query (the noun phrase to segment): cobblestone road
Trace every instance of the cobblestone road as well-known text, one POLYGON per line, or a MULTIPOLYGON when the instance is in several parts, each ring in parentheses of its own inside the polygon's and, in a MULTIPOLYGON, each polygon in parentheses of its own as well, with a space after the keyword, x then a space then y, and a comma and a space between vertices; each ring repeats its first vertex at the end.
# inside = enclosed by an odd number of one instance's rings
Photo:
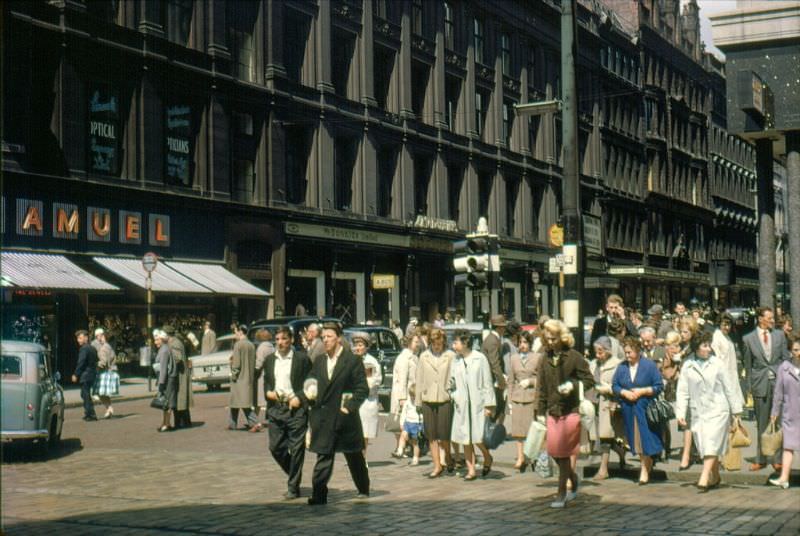
MULTIPOLYGON (((2 523, 5 534, 282 534, 386 534, 419 533, 442 534, 533 534, 630 535, 685 534, 795 535, 800 533, 800 489, 781 490, 759 486, 724 485, 719 489, 702 495, 689 483, 654 483, 642 488, 627 480, 612 479, 599 483, 584 480, 578 500, 563 510, 550 510, 556 479, 543 479, 530 472, 522 474, 501 466, 487 478, 465 483, 455 476, 431 480, 423 477, 429 466, 409 467, 406 462, 386 461, 393 438, 384 433, 369 452, 372 496, 367 502, 354 501, 355 492, 342 459, 337 461, 328 506, 311 508, 302 500, 284 502, 285 477, 266 452, 266 435, 224 431, 226 393, 199 395, 193 417, 204 424, 191 430, 160 434, 155 431, 159 415, 142 401, 117 404, 117 419, 84 424, 78 410, 68 410, 64 431, 64 447, 45 461, 32 460, 19 448, 5 449, 2 470, 2 523)), ((308 454, 302 492, 307 496, 315 455, 308 454)))

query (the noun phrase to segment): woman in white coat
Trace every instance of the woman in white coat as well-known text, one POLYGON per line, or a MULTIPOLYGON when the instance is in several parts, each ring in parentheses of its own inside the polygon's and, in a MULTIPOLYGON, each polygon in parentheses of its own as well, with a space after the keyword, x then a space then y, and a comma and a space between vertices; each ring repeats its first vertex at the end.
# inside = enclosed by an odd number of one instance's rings
POLYGON ((683 364, 678 382, 676 402, 676 416, 681 426, 687 426, 687 412, 689 413, 692 435, 699 454, 703 457, 703 468, 697 486, 703 493, 720 484, 719 467, 719 458, 726 452, 729 432, 732 424, 732 416, 738 417, 742 410, 741 399, 735 395, 728 372, 719 358, 713 355, 711 347, 711 334, 705 333, 696 338, 694 354, 683 364))
POLYGON ((721 316, 718 329, 714 331, 711 346, 715 356, 720 359, 724 368, 728 373, 734 395, 739 399, 740 404, 743 404, 743 396, 739 380, 736 350, 734 343, 730 338, 730 334, 733 324, 733 319, 731 315, 724 312, 721 316))
MULTIPOLYGON (((395 359, 392 371, 392 386, 390 404, 390 414, 401 417, 403 413, 403 407, 409 395, 408 390, 409 384, 413 382, 413 378, 410 376, 414 358, 418 353, 420 346, 420 337, 412 333, 404 339, 405 347, 395 359)), ((401 433, 396 431, 395 435, 398 447, 401 433)))
POLYGON ((369 390, 369 395, 359 408, 360 417, 364 438, 364 454, 365 458, 369 440, 377 438, 378 433, 379 413, 380 408, 378 390, 382 380, 380 362, 367 352, 371 343, 369 334, 365 332, 357 332, 352 334, 351 338, 352 350, 355 355, 362 358, 369 390))
POLYGON ((450 440, 464 446, 464 455, 467 467, 467 473, 464 477, 465 482, 477 479, 474 447, 478 447, 483 455, 482 475, 486 476, 491 470, 493 458, 483 443, 484 426, 487 418, 493 414, 496 403, 493 377, 486 355, 471 349, 470 334, 467 330, 456 330, 453 335, 452 347, 457 355, 451 366, 449 388, 454 405, 454 413, 450 440))

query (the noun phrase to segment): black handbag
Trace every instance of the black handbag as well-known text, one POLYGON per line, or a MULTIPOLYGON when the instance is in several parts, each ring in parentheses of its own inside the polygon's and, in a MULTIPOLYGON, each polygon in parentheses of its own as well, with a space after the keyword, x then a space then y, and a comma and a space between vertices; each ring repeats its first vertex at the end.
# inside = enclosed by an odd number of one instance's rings
POLYGON ((483 442, 487 449, 495 449, 502 445, 506 438, 506 430, 503 424, 497 423, 487 418, 485 424, 483 438, 483 442))
POLYGON ((167 401, 166 396, 162 393, 158 393, 152 400, 151 398, 150 407, 162 410, 166 409, 167 405, 167 401))
POLYGON ((659 428, 667 426, 670 420, 676 417, 671 403, 667 402, 662 393, 650 402, 645 411, 647 421, 650 426, 655 428, 659 428))

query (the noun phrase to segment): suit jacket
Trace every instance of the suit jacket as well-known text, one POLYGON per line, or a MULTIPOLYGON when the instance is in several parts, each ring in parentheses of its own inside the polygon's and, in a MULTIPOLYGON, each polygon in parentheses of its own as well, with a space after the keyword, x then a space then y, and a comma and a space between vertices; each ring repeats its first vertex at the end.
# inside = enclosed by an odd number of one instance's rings
POLYGON ((211 353, 215 351, 216 343, 216 333, 212 330, 207 330, 203 335, 201 345, 201 355, 205 355, 211 353))
POLYGON ((235 343, 231 363, 230 408, 251 408, 254 404, 254 391, 253 387, 255 376, 255 346, 245 337, 235 343))
POLYGON ((308 356, 312 363, 316 362, 317 358, 325 354, 324 345, 321 338, 317 337, 312 343, 308 349, 308 356))
MULTIPOLYGON (((590 346, 593 347, 594 343, 599 337, 607 335, 608 323, 608 316, 597 317, 593 325, 590 340, 590 346)), ((626 335, 636 336, 639 332, 629 319, 624 320, 626 328, 626 335)))
POLYGON ((92 383, 95 381, 98 361, 98 355, 96 350, 92 345, 87 343, 80 347, 79 352, 77 365, 74 373, 79 379, 80 383, 92 383))
POLYGON ((502 342, 498 336, 494 333, 490 332, 483 341, 481 348, 481 352, 485 355, 488 360, 493 377, 498 389, 506 389, 506 381, 503 372, 503 362, 501 353, 502 349, 502 342))
POLYGON ((359 412, 360 407, 370 393, 362 360, 344 348, 329 379, 327 371, 327 356, 323 355, 314 362, 310 376, 316 379, 318 395, 316 401, 310 406, 309 423, 311 431, 310 451, 320 454, 329 454, 335 452, 358 452, 364 449, 363 432, 359 412), (343 393, 352 393, 352 398, 342 405, 343 393), (348 410, 347 415, 341 411, 342 406, 348 410))
POLYGON ((767 397, 772 391, 778 368, 782 361, 791 359, 783 331, 774 329, 770 332, 771 342, 771 356, 767 359, 759 337, 759 330, 757 328, 744 336, 742 342, 742 356, 744 368, 747 372, 747 380, 752 397, 767 397))
MULTIPOLYGON (((311 370, 312 364, 308 356, 304 351, 293 351, 292 363, 290 375, 290 380, 294 393, 300 400, 303 406, 308 406, 308 400, 303 391, 303 385, 311 370)), ((278 357, 274 352, 266 357, 264 364, 264 392, 274 391, 276 383, 275 376, 275 364, 278 357)), ((278 403, 267 398, 266 404, 268 409, 278 403)))

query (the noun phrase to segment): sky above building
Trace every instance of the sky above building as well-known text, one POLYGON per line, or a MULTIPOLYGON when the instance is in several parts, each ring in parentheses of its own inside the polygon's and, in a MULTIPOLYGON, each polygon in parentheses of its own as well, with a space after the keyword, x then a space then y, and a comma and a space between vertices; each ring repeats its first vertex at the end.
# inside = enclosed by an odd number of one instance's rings
MULTIPOLYGON (((700 7, 701 29, 701 39, 706 45, 706 50, 713 53, 720 58, 724 58, 724 54, 713 45, 713 41, 711 23, 708 16, 720 12, 736 10, 736 0, 697 0, 700 7)), ((687 4, 689 0, 681 0, 681 5, 687 4)))

